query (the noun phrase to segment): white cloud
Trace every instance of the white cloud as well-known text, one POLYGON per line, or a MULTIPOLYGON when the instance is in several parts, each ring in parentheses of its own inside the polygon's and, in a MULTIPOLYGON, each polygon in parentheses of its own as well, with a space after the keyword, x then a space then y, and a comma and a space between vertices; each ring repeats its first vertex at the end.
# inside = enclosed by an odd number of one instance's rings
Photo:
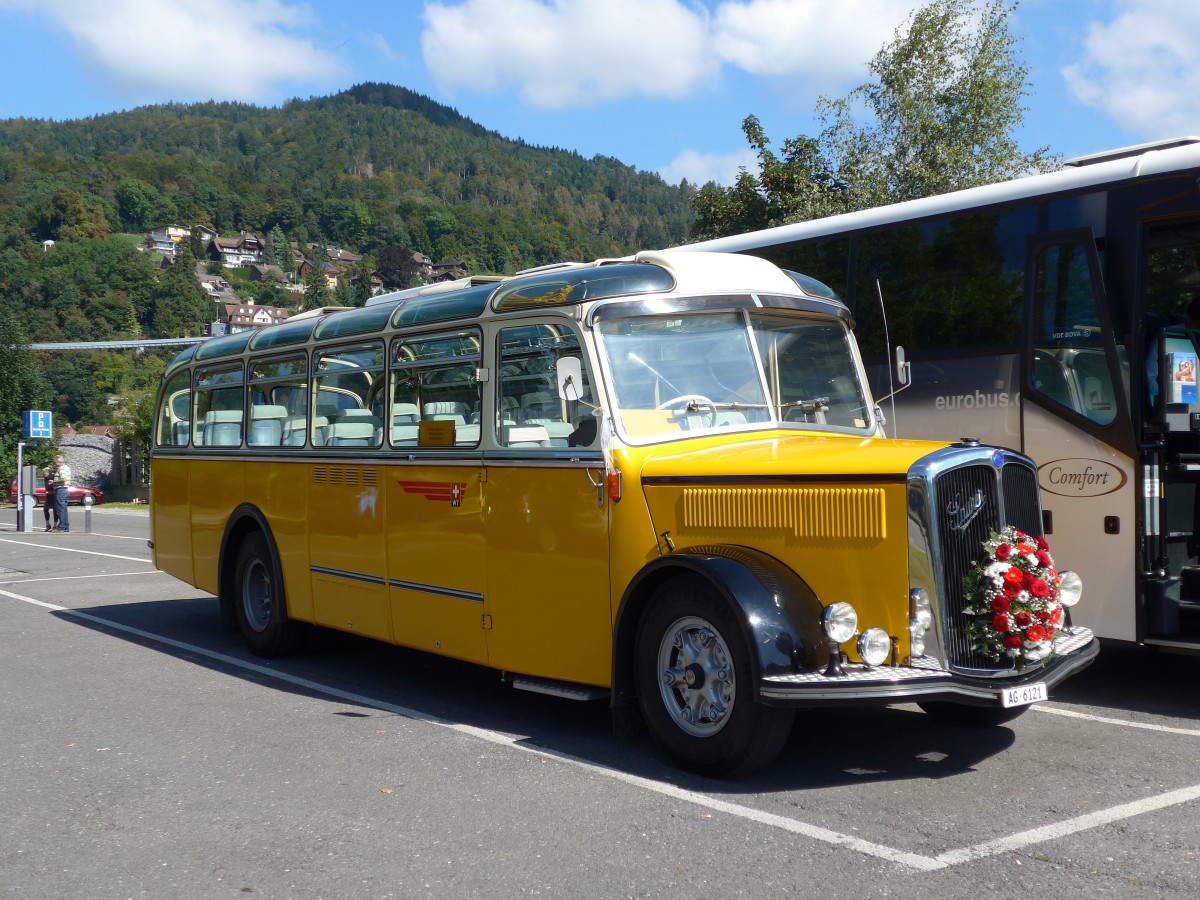
POLYGON ((673 160, 657 172, 668 184, 676 184, 685 179, 695 185, 703 185, 713 181, 724 186, 731 186, 736 180, 741 167, 752 173, 758 173, 758 160, 756 152, 748 147, 738 152, 727 154, 706 154, 690 149, 685 149, 673 160))
POLYGON ((714 74, 718 64, 710 49, 705 16, 678 0, 468 0, 459 4, 429 3, 426 7, 422 47, 425 64, 443 90, 450 92, 462 88, 491 92, 514 88, 532 105, 543 108, 565 108, 621 99, 634 95, 673 98, 683 97, 714 74))
POLYGON ((295 81, 310 83, 340 76, 340 66, 334 54, 318 48, 312 39, 314 20, 310 7, 273 0, 244 0, 224 12, 206 5, 167 4, 150 7, 140 0, 41 0, 0 0, 0 5, 38 12, 50 18, 75 41, 86 69, 105 82, 139 99, 178 99, 209 98, 254 101, 270 99, 283 85, 295 81))
POLYGON ((917 4, 914 0, 750 0, 746 2, 722 2, 716 8, 712 23, 715 51, 724 60, 756 75, 772 76, 803 75, 831 84, 865 76, 865 65, 893 35, 917 4))
POLYGON ((1118 6, 1120 13, 1110 22, 1089 22, 1081 60, 1061 70, 1069 89, 1081 102, 1108 115, 1122 128, 1147 140, 1200 132, 1200 58, 1196 48, 1200 41, 1200 5, 1172 0, 1124 0, 1118 6))

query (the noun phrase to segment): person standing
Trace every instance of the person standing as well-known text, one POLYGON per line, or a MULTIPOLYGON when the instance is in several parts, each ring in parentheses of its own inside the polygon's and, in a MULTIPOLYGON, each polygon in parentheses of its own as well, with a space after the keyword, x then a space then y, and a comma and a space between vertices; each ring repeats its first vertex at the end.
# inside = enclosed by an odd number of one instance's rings
POLYGON ((52 470, 49 466, 42 468, 42 474, 44 493, 43 504, 45 523, 45 532, 51 532, 58 524, 58 519, 55 490, 52 484, 52 470))
POLYGON ((68 505, 72 475, 71 470, 61 455, 55 455, 54 460, 55 469, 52 480, 55 490, 54 497, 58 520, 57 530, 64 533, 69 532, 68 505))

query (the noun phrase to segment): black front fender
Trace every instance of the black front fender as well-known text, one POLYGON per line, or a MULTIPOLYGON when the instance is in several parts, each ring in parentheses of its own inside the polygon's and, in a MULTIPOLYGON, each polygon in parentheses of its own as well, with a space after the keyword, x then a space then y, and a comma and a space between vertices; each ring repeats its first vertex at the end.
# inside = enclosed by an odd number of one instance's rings
POLYGON ((747 642, 754 652, 750 661, 757 683, 764 677, 785 675, 827 664, 829 651, 820 626, 822 605, 810 587, 793 571, 773 557, 751 549, 735 546, 691 547, 654 560, 641 570, 626 590, 615 621, 612 692, 614 708, 635 700, 633 661, 637 633, 643 611, 657 588, 672 577, 689 573, 703 577, 735 611, 747 642))

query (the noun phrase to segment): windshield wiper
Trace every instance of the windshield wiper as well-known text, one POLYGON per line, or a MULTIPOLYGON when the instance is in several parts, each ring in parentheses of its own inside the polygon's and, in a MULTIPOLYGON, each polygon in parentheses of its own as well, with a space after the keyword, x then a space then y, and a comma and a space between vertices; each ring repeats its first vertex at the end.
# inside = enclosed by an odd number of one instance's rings
POLYGON ((822 397, 809 400, 798 400, 779 404, 779 409, 790 408, 794 408, 806 413, 815 413, 830 406, 830 401, 828 397, 822 397))

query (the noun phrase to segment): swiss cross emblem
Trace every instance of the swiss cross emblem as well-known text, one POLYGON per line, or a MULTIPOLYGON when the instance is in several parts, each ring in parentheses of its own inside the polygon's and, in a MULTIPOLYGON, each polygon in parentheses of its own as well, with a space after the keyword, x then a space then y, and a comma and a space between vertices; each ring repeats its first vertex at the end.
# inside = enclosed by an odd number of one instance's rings
POLYGON ((460 507, 465 485, 456 483, 452 485, 451 494, 451 505, 454 507, 460 507))

